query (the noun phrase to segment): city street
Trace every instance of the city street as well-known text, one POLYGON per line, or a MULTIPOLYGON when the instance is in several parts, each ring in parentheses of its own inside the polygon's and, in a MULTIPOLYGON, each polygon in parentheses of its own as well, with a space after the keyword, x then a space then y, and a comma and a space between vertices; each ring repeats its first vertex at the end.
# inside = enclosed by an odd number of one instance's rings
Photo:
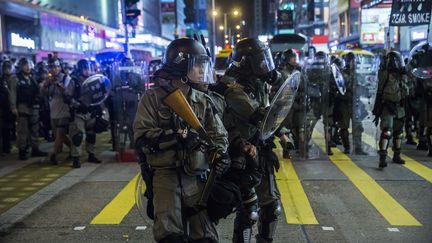
MULTIPOLYGON (((384 171, 377 170, 377 156, 346 156, 336 149, 333 156, 327 157, 321 151, 320 158, 306 161, 294 157, 291 161, 286 159, 282 160, 282 167, 277 174, 277 182, 282 195, 283 215, 278 226, 275 242, 432 242, 432 162, 413 146, 406 145, 402 151, 408 162, 403 166, 390 163, 384 171)), ((135 205, 135 183, 139 169, 137 163, 127 163, 115 162, 114 153, 107 150, 101 151, 99 147, 106 147, 108 137, 103 134, 102 139, 98 139, 98 148, 104 163, 96 166, 86 162, 81 169, 73 170, 68 169, 69 164, 63 164, 59 166, 68 171, 43 187, 33 195, 16 204, 8 211, 2 211, 0 218, 1 225, 5 227, 5 218, 14 218, 10 211, 31 204, 26 215, 11 227, 2 232, 0 242, 154 242, 152 238, 151 220, 142 218, 135 205), (70 186, 59 191, 49 200, 41 204, 41 199, 35 195, 57 191, 59 182, 70 186), (80 178, 71 183, 72 178, 80 178)), ((35 172, 48 167, 57 170, 56 166, 44 165, 35 159, 26 166, 10 157, 6 161, 2 159, 1 168, 1 204, 9 200, 4 192, 6 180, 15 182, 27 177, 19 172, 32 165, 35 172), (12 163, 17 167, 25 166, 5 174, 12 163)), ((219 223, 220 242, 230 242, 232 231, 233 215, 219 223)), ((323 139, 320 133, 315 132, 314 141, 317 146, 322 146, 323 139)), ((31 184, 35 178, 25 184, 31 184)))

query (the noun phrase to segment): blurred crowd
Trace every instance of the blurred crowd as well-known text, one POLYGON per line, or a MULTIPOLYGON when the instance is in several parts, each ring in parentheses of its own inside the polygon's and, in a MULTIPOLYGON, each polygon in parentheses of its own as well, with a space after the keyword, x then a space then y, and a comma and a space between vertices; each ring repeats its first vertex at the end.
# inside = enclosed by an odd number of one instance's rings
MULTIPOLYGON (((1 61, 0 88, 0 155, 10 154, 14 143, 18 150, 18 156, 20 160, 27 160, 29 156, 34 157, 48 156, 48 154, 40 149, 39 144, 42 136, 47 142, 54 142, 54 149, 49 156, 51 164, 58 164, 57 156, 62 150, 64 144, 71 148, 70 158, 73 162, 74 167, 79 168, 80 145, 85 137, 89 162, 100 163, 101 161, 94 156, 94 145, 96 141, 97 117, 102 117, 104 104, 90 105, 80 101, 81 84, 91 76, 101 72, 96 64, 84 59, 80 60, 73 66, 52 55, 48 55, 48 60, 39 62, 35 66, 32 60, 24 57, 17 60, 4 56, 1 61)), ((102 132, 107 128, 101 127, 102 132)))

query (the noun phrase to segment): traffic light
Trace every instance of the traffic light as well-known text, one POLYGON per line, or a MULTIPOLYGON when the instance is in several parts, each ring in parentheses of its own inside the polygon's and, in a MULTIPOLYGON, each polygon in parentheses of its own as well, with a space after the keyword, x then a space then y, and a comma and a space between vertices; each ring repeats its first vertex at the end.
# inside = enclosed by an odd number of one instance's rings
POLYGON ((137 17, 141 14, 141 10, 137 9, 137 7, 136 3, 140 1, 138 0, 125 0, 125 24, 129 24, 133 26, 136 26, 138 21, 137 17))
POLYGON ((140 1, 138 0, 125 0, 125 4, 127 8, 133 7, 131 6, 134 5, 138 2, 140 1))
POLYGON ((308 0, 307 9, 307 17, 308 21, 313 22, 315 21, 315 5, 314 0, 308 0))

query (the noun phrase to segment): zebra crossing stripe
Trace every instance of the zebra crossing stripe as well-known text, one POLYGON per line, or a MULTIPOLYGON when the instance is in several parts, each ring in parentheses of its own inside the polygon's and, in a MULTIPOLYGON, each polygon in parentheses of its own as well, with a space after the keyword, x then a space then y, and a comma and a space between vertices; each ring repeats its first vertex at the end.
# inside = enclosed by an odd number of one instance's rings
POLYGON ((123 219, 129 212, 135 204, 135 188, 136 184, 139 174, 134 177, 110 203, 106 205, 102 211, 92 220, 90 224, 97 225, 116 225, 120 224, 123 219))
MULTIPOLYGON (((377 210, 388 222, 390 225, 407 226, 421 226, 421 223, 415 218, 387 192, 371 177, 354 163, 349 157, 337 148, 332 148, 334 155, 329 157, 332 162, 343 172, 354 185, 377 210)), ((315 128, 312 136, 314 140, 325 152, 325 145, 324 136, 316 129, 315 128)))
POLYGON ((312 208, 305 192, 294 168, 292 163, 290 159, 285 159, 281 156, 282 152, 280 145, 276 141, 277 147, 275 151, 279 158, 281 166, 279 170, 276 174, 276 182, 281 195, 281 201, 284 211, 287 224, 319 224, 316 218, 312 208))
MULTIPOLYGON (((414 173, 418 175, 426 180, 431 183, 432 183, 432 169, 413 159, 403 154, 401 154, 401 158, 405 160, 405 164, 403 166, 410 170, 414 173)), ((368 134, 364 133, 363 134, 363 142, 373 147, 373 145, 374 147, 376 142, 372 136, 368 134)), ((389 157, 393 157, 393 152, 391 149, 387 149, 389 157)))

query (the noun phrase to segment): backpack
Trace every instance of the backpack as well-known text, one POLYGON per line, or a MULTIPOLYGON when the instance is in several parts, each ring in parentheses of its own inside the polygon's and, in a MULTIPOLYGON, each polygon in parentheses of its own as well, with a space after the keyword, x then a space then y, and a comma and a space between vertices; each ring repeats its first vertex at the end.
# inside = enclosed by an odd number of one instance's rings
POLYGON ((402 98, 402 94, 401 85, 402 76, 397 76, 389 74, 388 73, 387 78, 387 79, 384 85, 382 97, 384 101, 395 103, 399 103, 400 102, 402 98))

